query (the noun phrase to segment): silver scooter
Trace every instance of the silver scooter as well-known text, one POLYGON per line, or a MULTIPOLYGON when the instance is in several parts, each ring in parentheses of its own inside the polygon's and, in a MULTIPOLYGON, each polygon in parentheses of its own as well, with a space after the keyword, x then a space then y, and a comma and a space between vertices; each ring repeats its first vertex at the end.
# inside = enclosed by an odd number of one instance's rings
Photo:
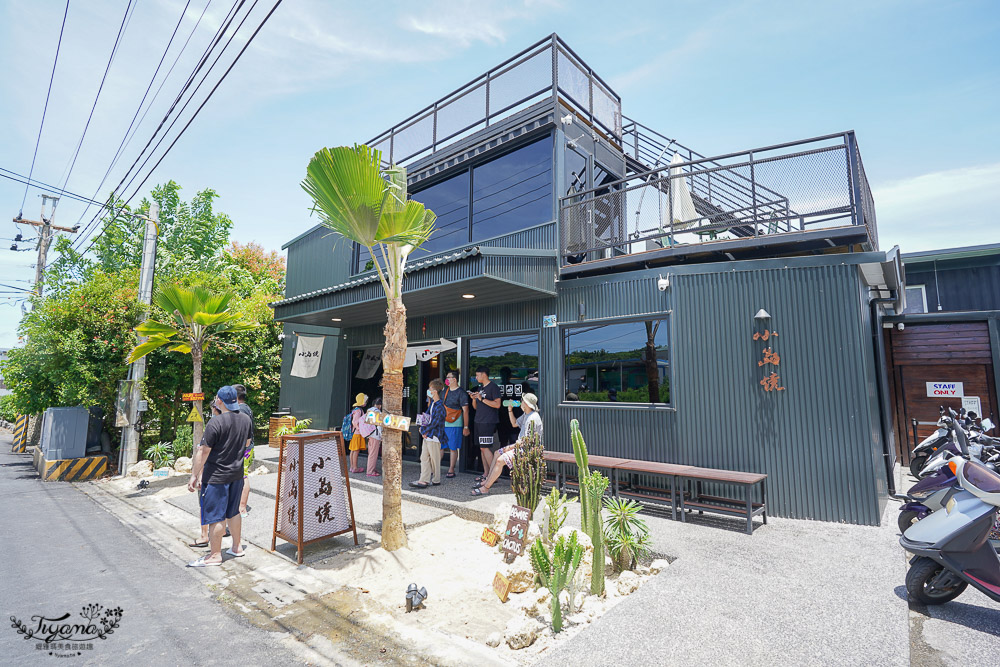
POLYGON ((914 554, 906 578, 906 587, 910 599, 928 605, 945 603, 959 596, 970 584, 995 601, 1000 601, 1000 558, 988 540, 1000 505, 1000 475, 978 462, 955 457, 947 463, 956 476, 960 487, 945 504, 945 508, 912 525, 900 539, 901 547, 914 554))

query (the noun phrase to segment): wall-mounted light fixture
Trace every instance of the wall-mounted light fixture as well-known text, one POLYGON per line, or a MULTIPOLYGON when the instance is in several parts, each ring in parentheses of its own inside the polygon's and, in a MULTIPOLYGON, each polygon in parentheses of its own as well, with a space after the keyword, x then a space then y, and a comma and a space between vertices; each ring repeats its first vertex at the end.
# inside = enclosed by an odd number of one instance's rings
POLYGON ((763 309, 761 309, 755 314, 754 319, 759 320, 769 320, 771 317, 769 313, 763 309))
POLYGON ((659 291, 664 292, 669 288, 670 284, 669 274, 665 278, 661 273, 657 281, 657 287, 659 291))

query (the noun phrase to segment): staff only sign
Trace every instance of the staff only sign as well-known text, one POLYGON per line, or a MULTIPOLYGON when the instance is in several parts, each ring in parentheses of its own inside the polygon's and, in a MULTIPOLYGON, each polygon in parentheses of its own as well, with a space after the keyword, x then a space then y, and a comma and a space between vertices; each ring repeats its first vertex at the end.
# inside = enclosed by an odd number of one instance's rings
POLYGON ((964 396, 963 382, 926 382, 927 397, 960 398, 964 396))

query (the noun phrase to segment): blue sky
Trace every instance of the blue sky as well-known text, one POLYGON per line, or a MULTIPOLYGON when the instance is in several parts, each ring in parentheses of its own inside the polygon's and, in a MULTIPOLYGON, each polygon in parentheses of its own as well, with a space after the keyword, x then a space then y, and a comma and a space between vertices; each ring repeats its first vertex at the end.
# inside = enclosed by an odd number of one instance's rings
MULTIPOLYGON (((742 2, 679 0, 610 3, 573 0, 360 3, 317 0, 286 0, 146 186, 174 178, 188 197, 207 186, 221 193, 217 207, 234 218, 233 238, 275 248, 313 225, 299 184, 309 157, 320 147, 367 140, 549 33, 556 32, 622 96, 624 113, 709 156, 854 128, 876 200, 882 248, 900 245, 903 251, 1000 242, 995 214, 1000 203, 1000 3, 905 0, 742 2)), ((0 0, 0 158, 0 168, 28 173, 64 4, 61 0, 0 0)), ((60 184, 89 112, 127 0, 72 0, 34 176, 41 181, 60 184)), ((92 197, 119 144, 185 3, 181 0, 138 0, 67 188, 92 197)), ((102 198, 131 163, 232 3, 213 0, 183 57, 98 198, 102 198)), ((34 253, 11 253, 0 240, 0 282, 24 286, 33 276, 34 253)), ((10 220, 19 211, 24 187, 0 178, 0 220, 10 220)), ((14 344, 20 309, 0 304, 0 347, 14 344)), ((63 198, 56 223, 73 225, 82 213, 82 206, 63 198)), ((178 34, 185 38, 208 0, 192 0, 178 34)), ((38 216, 39 191, 31 190, 24 208, 26 218, 38 216)), ((0 222, 0 239, 12 238, 16 229, 0 222)))

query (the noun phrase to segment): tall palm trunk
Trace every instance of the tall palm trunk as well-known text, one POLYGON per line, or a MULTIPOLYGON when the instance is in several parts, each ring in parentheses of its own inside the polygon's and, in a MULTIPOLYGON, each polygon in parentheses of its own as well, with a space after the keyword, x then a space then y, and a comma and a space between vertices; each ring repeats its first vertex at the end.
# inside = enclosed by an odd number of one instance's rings
MULTIPOLYGON (((385 428, 383 436, 383 509, 381 542, 384 549, 390 552, 408 545, 401 510, 402 467, 401 463, 402 443, 402 431, 385 428)), ((384 409, 391 414, 402 414, 403 368, 407 343, 406 328, 406 310, 401 297, 390 298, 384 331, 385 343, 383 351, 383 393, 384 409)))
MULTIPOLYGON (((200 344, 193 344, 191 350, 193 365, 193 393, 199 393, 202 391, 202 369, 203 351, 200 344)), ((204 421, 203 402, 199 400, 193 402, 193 408, 202 416, 202 420, 193 422, 193 446, 195 451, 201 442, 204 431, 204 421)))

